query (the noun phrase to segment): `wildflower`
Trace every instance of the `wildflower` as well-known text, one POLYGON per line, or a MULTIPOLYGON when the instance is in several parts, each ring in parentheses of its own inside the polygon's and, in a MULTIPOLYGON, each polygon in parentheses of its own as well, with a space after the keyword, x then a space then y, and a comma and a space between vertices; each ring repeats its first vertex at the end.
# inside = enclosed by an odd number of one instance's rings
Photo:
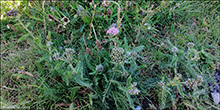
POLYGON ((126 55, 129 56, 131 55, 131 52, 127 52, 126 55))
POLYGON ((62 56, 63 57, 58 58, 61 60, 65 61, 69 61, 73 60, 72 54, 67 53, 69 52, 64 52, 62 56))
POLYGON ((68 54, 72 54, 75 53, 74 49, 68 48, 65 49, 65 50, 68 54))
POLYGON ((198 85, 202 85, 203 79, 204 78, 200 75, 198 76, 197 77, 197 81, 198 85))
POLYGON ((63 21, 64 25, 68 24, 70 21, 67 17, 65 17, 60 20, 63 21))
POLYGON ((98 72, 102 72, 104 69, 103 65, 101 64, 97 66, 96 67, 96 71, 98 72))
POLYGON ((148 23, 145 23, 144 26, 148 25, 148 23))
POLYGON ((187 87, 192 89, 196 87, 197 86, 197 82, 193 79, 191 79, 189 78, 185 83, 187 87))
POLYGON ((194 47, 195 44, 191 42, 190 42, 186 44, 190 47, 194 47))
POLYGON ((51 41, 48 41, 47 44, 47 46, 49 46, 53 44, 51 41))
POLYGON ((148 26, 148 30, 152 29, 151 28, 151 26, 148 26))
POLYGON ((52 56, 54 60, 58 60, 59 58, 59 54, 61 53, 54 53, 54 55, 52 56))
POLYGON ((7 11, 6 15, 9 16, 16 16, 17 14, 17 10, 15 9, 16 10, 11 9, 10 11, 7 11))
POLYGON ((114 27, 111 27, 107 32, 106 34, 115 35, 117 35, 119 32, 119 30, 114 27))
POLYGON ((220 97, 219 99, 220 95, 220 92, 219 94, 216 90, 215 92, 212 92, 211 95, 214 100, 215 103, 218 104, 220 103, 220 97))
POLYGON ((139 91, 136 87, 137 83, 135 82, 133 82, 132 86, 131 84, 131 89, 128 90, 129 94, 134 95, 138 95, 139 93, 139 91))
POLYGON ((10 28, 9 24, 8 23, 6 26, 9 30, 10 28))
POLYGON ((112 61, 116 62, 114 63, 119 63, 125 61, 126 59, 126 57, 124 53, 124 50, 125 49, 116 47, 112 49, 110 56, 112 61))
POLYGON ((174 46, 173 48, 172 46, 172 52, 174 53, 178 52, 178 48, 174 46))

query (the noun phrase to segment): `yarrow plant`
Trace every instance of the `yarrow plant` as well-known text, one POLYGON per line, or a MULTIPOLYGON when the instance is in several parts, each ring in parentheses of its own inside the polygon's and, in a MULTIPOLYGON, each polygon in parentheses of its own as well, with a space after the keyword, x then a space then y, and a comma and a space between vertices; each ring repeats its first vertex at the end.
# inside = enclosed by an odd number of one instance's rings
POLYGON ((116 47, 112 49, 110 56, 112 61, 113 61, 117 64, 122 62, 126 60, 126 55, 124 53, 124 49, 122 48, 116 47))

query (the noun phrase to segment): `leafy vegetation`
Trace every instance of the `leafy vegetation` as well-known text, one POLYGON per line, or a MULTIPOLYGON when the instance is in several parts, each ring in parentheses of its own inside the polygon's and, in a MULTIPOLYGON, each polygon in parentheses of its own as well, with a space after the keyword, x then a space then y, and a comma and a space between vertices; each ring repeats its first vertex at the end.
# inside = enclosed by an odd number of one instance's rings
POLYGON ((1 12, 1 108, 21 108, 27 107, 37 109, 116 109, 124 110, 129 109, 135 109, 138 105, 143 109, 149 108, 154 109, 220 109, 219 105, 215 103, 210 95, 209 84, 216 83, 214 79, 215 70, 218 69, 220 58, 220 34, 219 1, 147 1, 95 1, 91 2, 73 1, 67 1, 1 1, 1 12))

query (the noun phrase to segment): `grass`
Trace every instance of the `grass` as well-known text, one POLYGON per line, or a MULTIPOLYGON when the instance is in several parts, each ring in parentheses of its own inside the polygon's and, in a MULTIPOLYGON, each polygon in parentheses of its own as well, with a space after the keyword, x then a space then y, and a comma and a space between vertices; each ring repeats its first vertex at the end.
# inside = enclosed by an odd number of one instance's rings
POLYGON ((144 109, 148 108, 155 109, 219 109, 220 106, 212 101, 209 90, 208 83, 214 83, 214 70, 219 68, 220 54, 219 10, 220 6, 218 1, 159 1, 155 2, 151 1, 145 2, 146 1, 128 2, 123 1, 117 2, 111 2, 105 5, 103 2, 96 1, 92 3, 76 1, 42 2, 35 1, 9 2, 4 1, 1 10, 1 97, 1 108, 26 108, 24 107, 39 109, 133 109, 138 105, 144 109), (114 22, 119 32, 117 36, 106 35, 106 32, 114 22), (17 17, 6 16, 6 12, 11 9, 17 9, 18 13, 17 17), (111 54, 118 55, 125 58, 119 63, 110 56, 111 54), (187 81, 190 79, 195 79, 194 88, 187 88, 187 81), (117 47, 124 48, 124 53, 114 53, 111 51, 117 47), (68 59, 54 59, 53 54, 60 52, 59 57, 65 56, 68 59), (135 95, 128 92, 133 88, 138 88, 139 93, 135 95), (62 20, 65 16, 71 21, 66 24, 62 20), (75 53, 69 53, 66 49, 69 48, 74 49, 75 53), (171 52, 174 46, 178 48, 178 52, 171 52), (199 84, 199 75, 203 78, 202 85, 199 84), (186 44, 190 42, 194 43, 194 47, 190 47, 186 44), (133 82, 137 82, 137 87, 132 87, 133 82), (99 47, 97 40, 101 41, 101 50, 99 47), (104 69, 97 69, 100 63, 104 69), (7 24, 10 24, 10 29, 7 28, 7 24), (53 44, 47 45, 50 40, 53 44), (47 17, 52 16, 52 21, 47 17), (130 57, 128 51, 132 54, 130 57))

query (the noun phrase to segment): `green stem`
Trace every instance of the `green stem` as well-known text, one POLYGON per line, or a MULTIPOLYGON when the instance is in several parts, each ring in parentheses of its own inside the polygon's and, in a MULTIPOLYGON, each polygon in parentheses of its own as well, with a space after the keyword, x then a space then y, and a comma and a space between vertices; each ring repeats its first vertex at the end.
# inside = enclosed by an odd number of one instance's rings
MULTIPOLYGON (((105 97, 111 85, 111 81, 109 81, 108 86, 103 96, 103 98, 102 102, 104 102, 105 101, 105 97)), ((115 75, 115 71, 113 69, 113 75, 111 79, 112 81, 115 75)))

